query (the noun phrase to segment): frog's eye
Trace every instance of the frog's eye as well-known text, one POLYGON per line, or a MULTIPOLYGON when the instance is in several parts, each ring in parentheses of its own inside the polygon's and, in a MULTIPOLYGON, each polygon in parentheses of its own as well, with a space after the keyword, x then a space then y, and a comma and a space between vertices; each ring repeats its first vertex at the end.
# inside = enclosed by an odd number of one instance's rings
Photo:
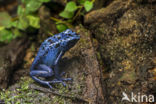
POLYGON ((73 31, 69 29, 68 29, 64 31, 64 34, 68 34, 73 31))

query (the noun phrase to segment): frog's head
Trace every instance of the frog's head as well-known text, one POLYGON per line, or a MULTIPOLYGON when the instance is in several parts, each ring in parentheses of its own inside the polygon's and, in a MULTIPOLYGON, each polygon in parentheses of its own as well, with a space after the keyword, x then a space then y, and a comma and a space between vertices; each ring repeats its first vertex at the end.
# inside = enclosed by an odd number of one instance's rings
POLYGON ((79 40, 80 39, 80 35, 76 34, 76 32, 74 32, 70 29, 68 29, 63 32, 61 33, 63 33, 63 37, 64 39, 73 40, 79 40))
POLYGON ((74 46, 80 38, 80 35, 76 34, 76 33, 69 29, 68 29, 63 32, 62 33, 62 37, 61 41, 62 39, 61 46, 65 49, 63 50, 67 50, 74 46))

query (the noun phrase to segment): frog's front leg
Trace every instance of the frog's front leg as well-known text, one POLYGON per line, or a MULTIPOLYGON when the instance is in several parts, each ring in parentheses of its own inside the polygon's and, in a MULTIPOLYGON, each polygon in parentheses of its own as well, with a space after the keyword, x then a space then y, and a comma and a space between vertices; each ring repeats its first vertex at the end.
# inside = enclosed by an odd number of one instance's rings
POLYGON ((71 78, 62 78, 62 77, 65 73, 66 72, 62 72, 60 75, 59 70, 59 68, 57 64, 54 68, 55 76, 56 79, 63 81, 71 81, 73 79, 71 78))
POLYGON ((56 80, 48 81, 44 81, 36 77, 44 77, 44 78, 53 76, 54 74, 53 70, 49 67, 43 64, 39 64, 41 65, 38 65, 37 70, 32 70, 30 73, 30 75, 32 78, 33 79, 37 82, 38 82, 43 85, 47 85, 48 86, 52 89, 52 86, 49 84, 54 83, 62 83, 62 81, 56 80))
POLYGON ((54 69, 55 77, 56 79, 54 80, 61 81, 61 84, 62 82, 63 86, 67 86, 66 85, 63 81, 68 81, 73 79, 71 78, 64 78, 60 77, 66 72, 60 73, 62 74, 59 73, 58 64, 60 60, 64 54, 64 52, 62 50, 55 61, 55 65, 54 69))

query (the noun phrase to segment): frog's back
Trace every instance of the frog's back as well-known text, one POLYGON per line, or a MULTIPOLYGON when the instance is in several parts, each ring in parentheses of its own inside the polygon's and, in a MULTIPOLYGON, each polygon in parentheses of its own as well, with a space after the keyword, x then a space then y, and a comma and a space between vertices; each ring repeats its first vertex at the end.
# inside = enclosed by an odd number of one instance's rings
POLYGON ((46 56, 43 56, 42 60, 42 64, 45 64, 49 66, 53 66, 55 62, 55 60, 56 60, 59 53, 58 50, 50 49, 52 50, 48 50, 50 51, 44 55, 46 56))
POLYGON ((43 61, 39 63, 45 64, 51 66, 54 62, 55 61, 57 56, 58 56, 59 52, 58 54, 59 50, 60 49, 56 48, 56 44, 58 40, 53 36, 54 37, 50 37, 45 40, 41 45, 38 53, 38 56, 41 57, 41 61, 43 61))
POLYGON ((43 42, 42 43, 34 60, 32 64, 32 68, 30 69, 34 69, 35 66, 39 64, 47 64, 45 63, 50 64, 52 65, 54 62, 56 56, 55 55, 57 54, 57 50, 55 49, 54 45, 57 40, 56 36, 52 36, 54 37, 50 37, 48 38, 43 42))

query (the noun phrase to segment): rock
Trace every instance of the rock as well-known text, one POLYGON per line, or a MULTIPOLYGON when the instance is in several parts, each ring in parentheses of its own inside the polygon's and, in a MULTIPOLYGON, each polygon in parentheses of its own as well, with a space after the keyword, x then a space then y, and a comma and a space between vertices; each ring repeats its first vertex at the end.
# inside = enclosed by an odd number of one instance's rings
POLYGON ((0 89, 2 89, 3 87, 3 89, 7 88, 12 76, 12 75, 16 69, 18 67, 19 67, 22 62, 23 58, 24 57, 26 48, 28 48, 28 47, 30 43, 27 38, 22 38, 24 39, 16 39, 12 41, 12 42, 7 45, 0 48, 1 52, 0 50, 0 89))
POLYGON ((85 16, 85 23, 93 34, 99 43, 99 46, 97 50, 100 54, 100 60, 102 60, 103 65, 103 78, 103 92, 106 98, 107 96, 107 102, 105 103, 112 104, 116 104, 121 103, 122 96, 122 92, 129 94, 133 91, 136 95, 139 92, 143 94, 151 94, 155 95, 156 90, 155 89, 156 85, 155 80, 155 65, 153 61, 155 57, 156 49, 156 22, 155 9, 156 9, 154 4, 139 5, 131 0, 116 0, 105 8, 93 11, 89 13, 85 16), (104 76, 107 75, 107 77, 104 76))
POLYGON ((155 4, 156 2, 156 0, 136 0, 137 3, 142 4, 147 4, 147 3, 151 4, 155 4))
MULTIPOLYGON (((102 87, 100 81, 101 76, 100 73, 99 66, 93 46, 91 40, 90 36, 90 32, 81 26, 77 26, 76 29, 77 34, 80 34, 80 38, 81 37, 79 41, 70 51, 65 54, 66 59, 61 62, 61 68, 59 69, 66 70, 68 71, 70 77, 74 79, 73 80, 74 84, 71 87, 71 89, 76 89, 77 90, 75 94, 74 95, 80 96, 89 102, 89 104, 104 104, 104 100, 102 92, 102 87)), ((71 90, 71 92, 75 92, 72 90, 71 90)))
MULTIPOLYGON (((108 24, 113 24, 110 22, 114 22, 112 21, 117 19, 115 18, 119 18, 119 16, 121 16, 127 9, 128 11, 128 8, 132 5, 128 5, 132 2, 130 1, 125 0, 119 1, 120 0, 115 0, 115 1, 105 8, 104 8, 97 10, 91 12, 86 15, 84 20, 85 24, 97 23, 98 26, 98 23, 100 23, 104 21, 104 22, 108 24)), ((95 25, 97 25, 95 24, 93 24, 95 25)))
POLYGON ((101 8, 105 5, 109 3, 108 2, 114 1, 112 0, 107 1, 103 0, 95 0, 94 4, 94 8, 92 9, 97 9, 101 8))
MULTIPOLYGON (((84 62, 80 65, 84 67, 80 67, 83 68, 78 70, 83 70, 79 72, 83 74, 85 73, 87 74, 85 80, 86 85, 85 86, 86 91, 82 93, 84 93, 83 96, 87 98, 85 99, 90 99, 90 100, 89 104, 104 104, 104 99, 102 91, 102 86, 100 82, 101 76, 99 68, 99 64, 97 60, 95 51, 94 50, 93 45, 91 41, 90 35, 91 35, 89 31, 81 27, 82 28, 78 27, 77 28, 77 33, 81 35, 81 37, 80 41, 78 45, 80 46, 78 47, 82 47, 83 48, 79 48, 81 51, 80 50, 82 60, 79 61, 84 62)), ((78 48, 77 46, 77 50, 78 48)), ((80 66, 79 64, 78 66, 80 66)))

